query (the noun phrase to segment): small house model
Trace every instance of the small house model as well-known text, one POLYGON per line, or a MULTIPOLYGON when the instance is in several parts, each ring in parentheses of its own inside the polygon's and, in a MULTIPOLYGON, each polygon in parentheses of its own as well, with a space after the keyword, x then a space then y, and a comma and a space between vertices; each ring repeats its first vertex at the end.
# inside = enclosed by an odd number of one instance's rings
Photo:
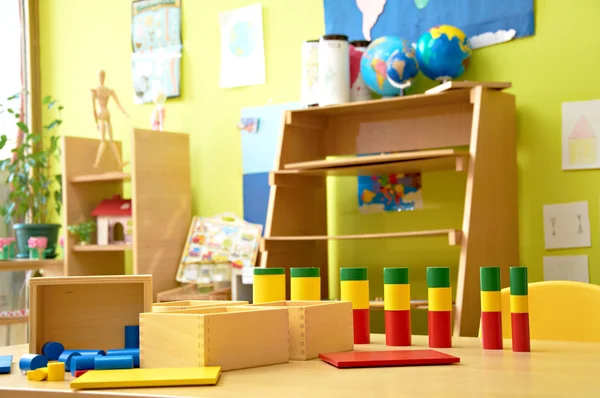
POLYGON ((92 211, 92 216, 97 217, 97 244, 102 245, 127 243, 132 243, 132 216, 131 199, 123 199, 119 194, 110 199, 104 200, 92 211))

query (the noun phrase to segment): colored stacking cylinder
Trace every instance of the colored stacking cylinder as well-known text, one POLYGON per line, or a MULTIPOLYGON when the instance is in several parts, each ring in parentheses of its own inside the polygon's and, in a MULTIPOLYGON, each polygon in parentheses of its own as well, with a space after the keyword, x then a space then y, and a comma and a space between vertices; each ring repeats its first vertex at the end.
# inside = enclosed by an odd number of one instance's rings
POLYGON ((516 352, 530 352, 530 331, 529 322, 528 299, 528 279, 526 267, 510 267, 510 302, 511 320, 512 342, 512 349, 516 352))
POLYGON ((98 356, 94 357, 94 370, 103 370, 126 369, 133 369, 133 357, 130 355, 111 355, 109 356, 98 356))
POLYGON ((408 268, 384 268, 383 274, 384 284, 384 303, 385 321, 386 345, 391 346, 411 346, 411 323, 410 300, 410 295, 409 272, 408 268))
POLYGON ((47 377, 47 381, 62 381, 64 380, 65 372, 65 364, 61 362, 50 362, 52 363, 48 363, 47 370, 48 370, 47 377))
POLYGON ((132 356, 133 360, 133 366, 137 369, 140 365, 140 353, 139 348, 134 348, 136 349, 124 349, 108 350, 107 352, 107 356, 132 356))
POLYGON ((20 359, 19 363, 19 367, 22 372, 26 372, 30 370, 34 370, 48 366, 48 359, 42 355, 36 354, 24 354, 20 359))
POLYGON ((448 267, 428 267, 427 272, 428 298, 428 324, 429 346, 433 348, 450 348, 452 345, 452 290, 450 284, 450 275, 448 267))
POLYGON ((133 326, 125 326, 125 348, 128 349, 132 349, 139 348, 139 326, 135 325, 133 326))
POLYGON ((70 367, 72 359, 77 356, 82 356, 79 352, 71 350, 65 350, 60 356, 58 360, 60 362, 64 363, 65 365, 65 371, 70 371, 70 367))
POLYGON ((72 350, 78 352, 80 355, 85 356, 105 356, 106 354, 104 350, 72 350))
POLYGON ((74 377, 76 371, 85 370, 93 370, 95 366, 95 358, 97 358, 93 356, 89 356, 76 356, 71 359, 69 366, 70 372, 74 377))
POLYGON ((341 301, 351 301, 353 310, 354 344, 370 344, 370 314, 369 291, 368 274, 366 268, 340 268, 341 292, 341 301))
POLYGON ((61 343, 57 342, 50 341, 45 343, 42 347, 41 351, 43 356, 45 356, 48 360, 52 361, 56 361, 65 349, 61 343))
POLYGON ((257 304, 276 301, 283 301, 286 299, 285 272, 284 268, 254 268, 253 293, 253 304, 257 304))
POLYGON ((499 267, 481 267, 480 272, 481 306, 481 325, 482 343, 483 349, 503 349, 502 330, 501 285, 501 272, 499 267))
POLYGON ((41 367, 43 368, 38 368, 34 370, 28 370, 26 373, 28 382, 29 381, 42 381, 46 380, 48 375, 48 371, 47 367, 41 367))
POLYGON ((291 293, 290 291, 291 300, 304 301, 316 301, 321 300, 321 286, 320 269, 315 267, 313 268, 291 268, 290 273, 291 281, 290 285, 291 293))

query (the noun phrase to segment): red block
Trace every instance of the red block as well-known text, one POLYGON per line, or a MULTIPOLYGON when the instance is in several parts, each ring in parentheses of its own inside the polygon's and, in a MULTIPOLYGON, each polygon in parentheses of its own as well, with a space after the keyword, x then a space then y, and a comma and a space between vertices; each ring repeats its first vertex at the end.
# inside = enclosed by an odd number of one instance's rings
POLYGON ((512 344, 513 351, 518 352, 530 352, 530 338, 529 317, 529 313, 511 313, 512 344))
POLYGON ((481 318, 482 340, 483 349, 503 349, 502 330, 502 312, 481 312, 481 318))
POLYGON ((75 378, 77 378, 88 372, 90 370, 76 370, 74 374, 75 378))
POLYGON ((353 312, 354 338, 354 344, 370 344, 370 309, 354 309, 353 312))
POLYGON ((451 311, 428 311, 428 324, 429 346, 433 348, 452 348, 452 331, 451 329, 452 315, 451 311))
POLYGON ((392 351, 356 351, 325 354, 320 354, 319 358, 328 363, 339 368, 373 367, 394 366, 431 365, 439 365, 456 363, 460 362, 460 358, 447 354, 432 350, 396 350, 392 351))
POLYGON ((385 317, 386 345, 389 346, 411 346, 411 325, 410 310, 385 310, 385 317))

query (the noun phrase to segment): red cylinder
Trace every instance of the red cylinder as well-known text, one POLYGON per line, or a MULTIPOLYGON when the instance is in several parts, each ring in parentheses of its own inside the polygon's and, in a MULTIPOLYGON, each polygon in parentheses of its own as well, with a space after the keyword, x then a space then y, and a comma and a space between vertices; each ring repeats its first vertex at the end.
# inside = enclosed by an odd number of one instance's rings
POLYGON ((354 334, 354 344, 370 344, 370 309, 353 309, 354 334))
POLYGON ((529 313, 511 313, 512 344, 513 351, 518 352, 530 352, 530 338, 529 317, 529 313))
POLYGON ((385 317, 386 345, 389 346, 411 346, 411 325, 410 310, 385 310, 385 317))
POLYGON ((502 330, 502 312, 481 312, 481 319, 482 339, 483 349, 503 349, 502 330))
POLYGON ((428 324, 429 346, 432 348, 452 348, 452 332, 451 327, 452 315, 452 311, 428 311, 428 324))

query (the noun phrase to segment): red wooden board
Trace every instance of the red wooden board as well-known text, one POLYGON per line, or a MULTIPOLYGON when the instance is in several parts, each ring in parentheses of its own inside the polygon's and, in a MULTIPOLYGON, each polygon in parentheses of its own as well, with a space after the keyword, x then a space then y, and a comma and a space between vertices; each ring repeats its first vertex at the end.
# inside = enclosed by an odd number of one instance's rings
POLYGON ((460 358, 440 352, 432 350, 396 350, 392 351, 355 351, 325 354, 320 354, 319 358, 328 363, 339 368, 372 367, 395 366, 434 365, 439 365, 456 363, 460 362, 460 358))

